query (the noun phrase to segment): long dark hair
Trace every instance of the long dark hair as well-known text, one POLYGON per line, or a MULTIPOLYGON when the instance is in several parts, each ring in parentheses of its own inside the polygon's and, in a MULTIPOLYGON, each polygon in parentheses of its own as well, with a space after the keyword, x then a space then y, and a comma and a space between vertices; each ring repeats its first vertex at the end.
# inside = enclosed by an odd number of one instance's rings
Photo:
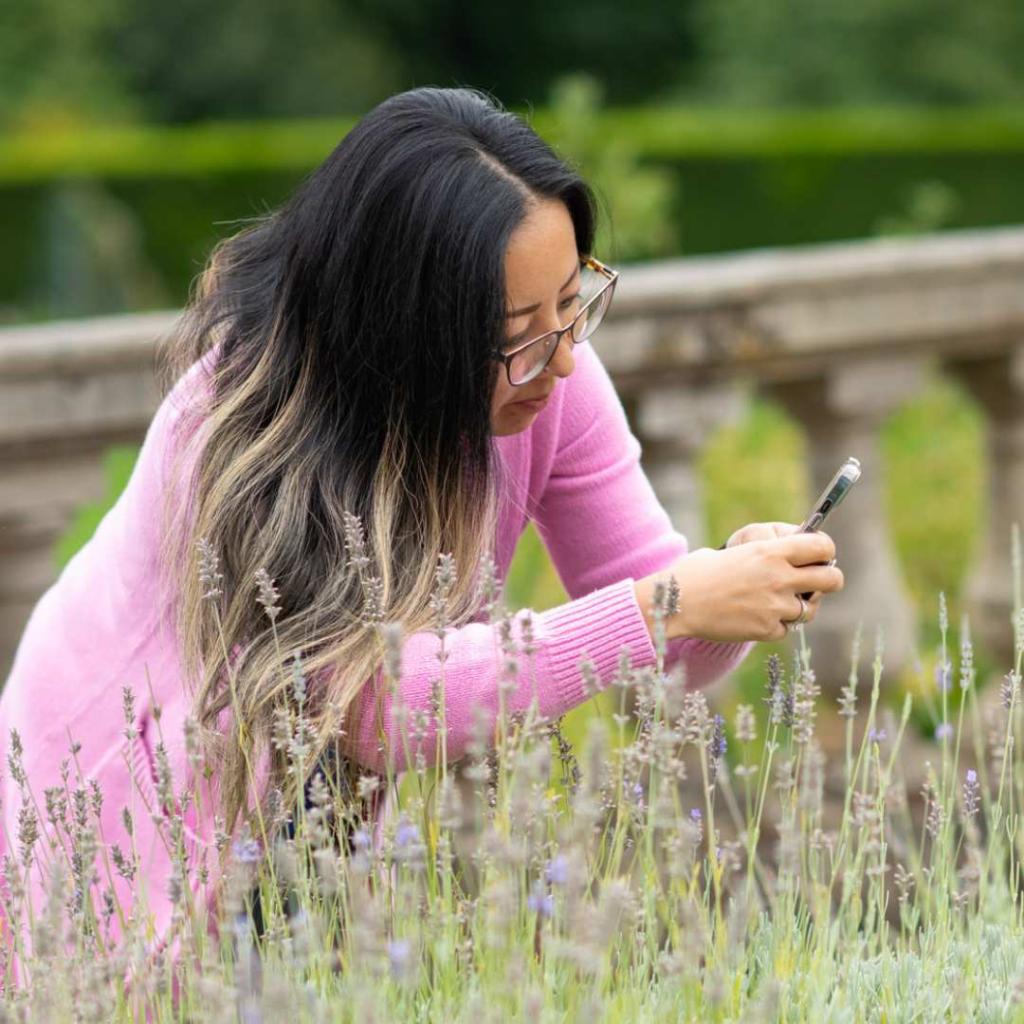
MULTIPOLYGON (((586 183, 526 123, 477 90, 419 87, 391 97, 366 114, 282 206, 216 246, 164 355, 165 387, 218 345, 209 378, 209 400, 198 409, 190 519, 168 529, 164 562, 179 600, 177 619, 185 671, 199 680, 195 712, 216 745, 216 718, 233 701, 224 684, 225 650, 242 650, 235 668, 238 713, 254 746, 268 748, 274 709, 287 700, 288 662, 301 649, 306 672, 324 675, 310 699, 320 748, 382 660, 346 542, 347 512, 364 525, 368 572, 380 578, 376 615, 415 631, 430 624, 429 596, 439 555, 453 554, 457 581, 449 600, 452 622, 466 621, 476 611, 472 581, 482 556, 493 547, 496 512, 489 408, 499 364, 490 357, 504 332, 504 253, 511 234, 538 198, 559 199, 568 207, 580 254, 590 253, 595 230, 596 202, 586 183), (202 598, 196 540, 206 539, 224 574, 216 617, 202 598), (276 640, 257 602, 254 573, 265 568, 280 592, 276 640)), ((226 822, 246 807, 246 764, 255 753, 234 742, 218 744, 226 822)), ((272 775, 281 783, 285 765, 271 752, 272 775)))

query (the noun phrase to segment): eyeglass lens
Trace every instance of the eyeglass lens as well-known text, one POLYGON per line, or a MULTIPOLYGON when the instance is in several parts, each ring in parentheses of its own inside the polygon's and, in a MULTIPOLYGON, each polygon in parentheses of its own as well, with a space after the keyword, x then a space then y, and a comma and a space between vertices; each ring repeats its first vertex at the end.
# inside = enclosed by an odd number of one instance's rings
MULTIPOLYGON (((610 304, 612 292, 608 279, 587 267, 582 269, 579 301, 569 308, 573 316, 581 305, 587 307, 575 321, 572 332, 572 341, 579 343, 590 338, 603 318, 610 304), (599 291, 601 296, 592 302, 599 291)), ((559 339, 557 335, 549 334, 514 355, 509 368, 512 384, 525 383, 537 376, 544 368, 552 356, 559 339)))

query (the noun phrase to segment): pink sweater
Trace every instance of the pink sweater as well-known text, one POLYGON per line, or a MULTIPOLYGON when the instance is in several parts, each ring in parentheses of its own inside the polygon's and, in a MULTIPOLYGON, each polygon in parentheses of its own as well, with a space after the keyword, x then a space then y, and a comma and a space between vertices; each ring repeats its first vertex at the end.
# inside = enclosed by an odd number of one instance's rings
MULTIPOLYGON (((97 781, 103 793, 94 903, 111 886, 127 916, 136 888, 145 888, 156 940, 164 933, 171 916, 169 854, 146 806, 156 810, 155 759, 161 736, 179 793, 192 777, 181 731, 189 703, 175 648, 154 600, 158 512, 165 489, 168 429, 189 389, 203 383, 201 360, 186 373, 156 412, 126 490, 32 611, 0 700, 0 767, 3 771, 1 852, 17 859, 21 795, 7 765, 12 728, 20 735, 28 779, 45 818, 44 789, 61 784, 61 760, 69 756, 69 735, 79 744, 68 785, 73 791, 78 775, 97 781), (127 853, 134 844, 142 868, 134 885, 121 880, 110 864, 114 843, 127 853), (125 739, 121 689, 128 684, 136 694, 136 739, 125 739), (132 810, 134 837, 127 835, 121 815, 125 806, 132 810)), ((550 402, 525 432, 494 439, 507 471, 496 543, 498 570, 503 579, 526 522, 534 521, 571 599, 559 607, 532 615, 536 650, 532 660, 521 656, 518 684, 506 699, 511 710, 527 707, 535 691, 542 715, 559 716, 587 699, 577 665, 585 655, 594 661, 602 684, 608 684, 625 649, 635 666, 654 664, 655 651, 634 595, 633 581, 665 567, 688 550, 685 538, 674 530, 640 466, 640 449, 609 378, 592 345, 576 348, 574 373, 558 383, 550 402)), ((475 703, 497 715, 500 666, 495 631, 483 620, 450 631, 446 639, 447 748, 450 761, 462 757, 471 736, 475 703)), ((669 642, 667 665, 683 662, 690 687, 702 687, 733 669, 752 646, 688 639, 669 642)), ((428 708, 439 642, 430 632, 404 638, 400 697, 411 711, 428 708)), ((371 770, 384 762, 373 727, 374 684, 364 687, 363 732, 347 739, 350 755, 371 770)), ((215 875, 212 814, 185 811, 185 838, 192 865, 205 855, 215 875)), ((41 877, 50 858, 45 838, 37 843, 32 888, 33 907, 42 906, 41 877)), ((112 938, 120 931, 116 914, 109 925, 112 938)), ((393 747, 401 768, 401 743, 393 747)), ((50 825, 38 822, 45 837, 50 825)))

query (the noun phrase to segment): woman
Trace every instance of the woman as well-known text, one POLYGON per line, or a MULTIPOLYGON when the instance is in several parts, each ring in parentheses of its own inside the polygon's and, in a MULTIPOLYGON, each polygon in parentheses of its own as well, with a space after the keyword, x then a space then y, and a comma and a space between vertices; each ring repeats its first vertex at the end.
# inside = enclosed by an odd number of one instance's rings
MULTIPOLYGON (((445 743, 449 761, 465 753, 476 704, 496 714, 499 673, 494 632, 480 611, 478 568, 491 553, 502 577, 526 522, 535 522, 570 596, 568 603, 531 617, 534 657, 522 659, 508 709, 524 710, 535 695, 543 716, 558 716, 586 699, 577 664, 586 654, 606 685, 625 649, 635 666, 654 663, 650 605, 655 582, 674 574, 681 599, 667 621, 668 665, 683 665, 690 687, 703 686, 734 668, 756 641, 784 637, 789 622, 813 620, 823 594, 843 586, 831 539, 784 524, 753 524, 735 532, 724 549, 688 552, 640 469, 638 445, 590 339, 611 300, 617 275, 592 254, 596 210, 588 186, 524 123, 472 90, 424 88, 393 96, 366 115, 283 207, 217 246, 167 350, 172 390, 154 417, 129 485, 97 531, 34 608, 0 703, 0 734, 13 757, 3 790, 7 852, 32 862, 37 907, 49 857, 42 839, 25 851, 26 779, 36 794, 62 784, 60 762, 74 740, 74 776, 95 779, 100 789, 96 894, 108 888, 118 904, 105 926, 115 935, 141 887, 160 936, 180 903, 181 885, 160 821, 168 816, 194 870, 204 860, 215 873, 214 838, 237 830, 255 777, 259 799, 286 782, 285 755, 271 743, 276 710, 288 705, 295 652, 301 652, 313 757, 335 748, 363 774, 405 765, 382 680, 378 622, 402 622, 400 697, 412 713, 429 708, 440 643, 430 599, 440 556, 451 553, 445 644, 445 743), (217 744, 203 773, 194 722, 217 744), (130 850, 138 857, 131 885, 117 867, 130 850), (196 782, 202 806, 179 799, 196 782)), ((422 750, 435 749, 432 719, 422 750)), ((518 640, 529 612, 514 619, 518 640)))

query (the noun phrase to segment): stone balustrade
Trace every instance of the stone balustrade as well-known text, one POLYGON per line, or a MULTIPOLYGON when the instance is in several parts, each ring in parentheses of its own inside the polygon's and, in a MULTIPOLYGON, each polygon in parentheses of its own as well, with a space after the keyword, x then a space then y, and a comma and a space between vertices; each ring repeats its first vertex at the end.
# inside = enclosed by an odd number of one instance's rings
MULTIPOLYGON (((870 638, 875 625, 884 624, 887 668, 897 670, 910 658, 917 623, 901 581, 883 510, 877 435, 886 417, 918 391, 930 363, 960 377, 985 414, 988 432, 989 523, 967 588, 976 636, 1004 659, 1011 652, 1010 526, 1024 517, 1024 231, 1012 228, 632 264, 621 278, 613 311, 595 339, 643 444, 645 467, 669 514, 695 547, 704 542, 696 455, 715 429, 739 415, 752 388, 779 401, 807 432, 811 477, 821 487, 846 455, 860 457, 865 474, 828 527, 838 546, 848 586, 824 604, 812 630, 815 665, 825 684, 846 678, 853 627, 860 622, 870 638)), ((173 312, 63 322, 0 330, 0 679, 6 674, 21 630, 36 599, 56 576, 52 549, 75 507, 104 493, 100 455, 113 443, 139 443, 159 400, 154 376, 156 339, 173 325, 173 312)))

